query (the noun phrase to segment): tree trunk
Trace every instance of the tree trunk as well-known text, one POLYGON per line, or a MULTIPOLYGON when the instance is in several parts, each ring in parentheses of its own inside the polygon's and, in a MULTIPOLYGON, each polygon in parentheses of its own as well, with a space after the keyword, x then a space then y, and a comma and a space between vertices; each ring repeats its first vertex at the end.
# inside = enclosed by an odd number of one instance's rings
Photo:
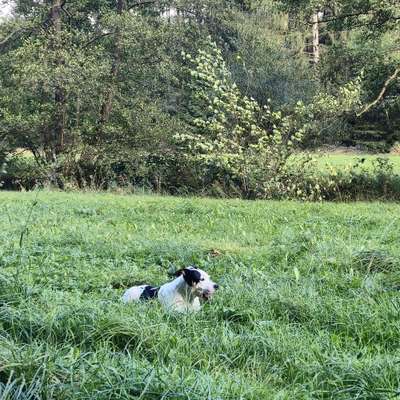
POLYGON ((319 61, 320 57, 319 35, 319 23, 318 12, 315 12, 312 16, 312 61, 314 65, 317 65, 319 61))
MULTIPOLYGON (((105 98, 103 102, 101 107, 99 124, 98 129, 98 133, 102 133, 101 132, 104 126, 109 120, 111 114, 114 96, 115 92, 116 80, 119 72, 119 68, 121 63, 122 47, 120 33, 120 28, 118 28, 115 37, 115 43, 113 55, 113 59, 112 66, 110 72, 110 83, 106 93, 105 98)), ((120 16, 127 8, 126 0, 118 0, 117 5, 117 11, 120 16)))
MULTIPOLYGON (((65 134, 66 110, 66 101, 65 90, 57 83, 54 95, 55 108, 54 123, 52 131, 50 147, 51 151, 51 161, 54 162, 57 160, 57 156, 62 150, 64 146, 65 134)), ((62 25, 61 17, 63 2, 62 0, 54 0, 50 13, 50 18, 52 23, 53 31, 52 46, 51 44, 52 49, 55 53, 55 60, 56 67, 60 67, 64 62, 64 60, 58 57, 57 53, 61 49, 62 43, 60 42, 62 25)))

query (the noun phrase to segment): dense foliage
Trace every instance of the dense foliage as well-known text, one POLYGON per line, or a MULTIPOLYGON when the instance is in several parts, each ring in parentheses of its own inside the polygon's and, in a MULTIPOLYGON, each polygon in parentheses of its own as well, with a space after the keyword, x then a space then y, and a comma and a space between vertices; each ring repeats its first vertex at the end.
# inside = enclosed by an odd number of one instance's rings
POLYGON ((32 165, 31 171, 23 170, 30 188, 34 183, 50 183, 59 187, 69 186, 106 188, 115 185, 146 186, 171 193, 183 192, 234 193, 250 197, 271 197, 272 193, 281 195, 306 190, 298 186, 303 172, 310 169, 306 160, 292 168, 288 161, 293 152, 326 144, 360 145, 369 150, 387 151, 399 138, 400 125, 399 80, 400 67, 399 32, 400 11, 396 1, 342 0, 336 2, 251 0, 246 1, 210 0, 140 1, 136 0, 52 1, 17 0, 13 3, 13 14, 0 22, 0 157, 5 187, 17 187, 22 181, 9 172, 24 165, 32 165), (14 163, 16 154, 29 159, 14 163))

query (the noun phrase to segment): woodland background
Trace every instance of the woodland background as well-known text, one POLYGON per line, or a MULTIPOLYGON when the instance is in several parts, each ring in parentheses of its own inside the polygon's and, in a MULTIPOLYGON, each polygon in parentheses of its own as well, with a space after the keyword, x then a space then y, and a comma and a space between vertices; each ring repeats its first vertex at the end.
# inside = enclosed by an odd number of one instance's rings
POLYGON ((176 194, 188 193, 237 196, 249 198, 296 197, 311 199, 358 197, 361 188, 370 188, 371 196, 397 197, 398 180, 387 160, 378 158, 373 168, 361 170, 362 158, 349 170, 317 172, 311 157, 305 154, 323 146, 350 146, 363 152, 388 152, 397 148, 400 132, 400 35, 399 31, 400 7, 396 0, 277 1, 267 0, 179 0, 175 1, 137 0, 18 0, 2 4, 13 11, 0 22, 0 160, 3 188, 29 189, 38 185, 52 185, 63 189, 75 187, 79 188, 144 187, 154 191, 176 194))

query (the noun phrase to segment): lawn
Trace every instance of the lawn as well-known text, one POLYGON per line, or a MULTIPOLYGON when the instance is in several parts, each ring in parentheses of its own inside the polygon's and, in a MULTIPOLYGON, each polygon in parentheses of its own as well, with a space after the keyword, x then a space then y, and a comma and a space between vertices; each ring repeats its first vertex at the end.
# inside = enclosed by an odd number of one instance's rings
POLYGON ((400 253, 399 204, 365 203, 343 204, 194 199, 163 197, 39 192, 35 206, 35 193, 0 193, 0 399, 194 399, 385 399, 397 396, 400 390, 400 280, 399 257, 400 253), (142 282, 160 284, 169 279, 168 272, 193 262, 208 271, 221 287, 218 294, 198 314, 178 317, 165 314, 157 302, 123 305, 119 299, 125 287, 142 282))
POLYGON ((325 153, 321 155, 315 155, 319 166, 323 169, 329 169, 330 166, 336 169, 340 169, 347 166, 352 165, 356 162, 356 160, 364 159, 364 166, 368 167, 372 167, 373 163, 378 157, 381 158, 388 159, 392 165, 395 173, 400 174, 400 155, 389 155, 383 154, 379 155, 363 154, 351 154, 329 153, 325 153))

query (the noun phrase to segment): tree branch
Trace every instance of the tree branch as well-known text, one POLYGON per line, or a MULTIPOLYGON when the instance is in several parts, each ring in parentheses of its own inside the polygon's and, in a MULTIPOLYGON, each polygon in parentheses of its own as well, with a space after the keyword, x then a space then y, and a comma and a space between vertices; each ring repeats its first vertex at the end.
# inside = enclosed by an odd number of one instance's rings
POLYGON ((340 20, 344 20, 343 19, 356 17, 368 15, 372 15, 374 14, 374 10, 367 10, 369 11, 364 11, 346 14, 339 15, 332 17, 327 18, 323 18, 318 22, 319 24, 324 23, 340 20))
POLYGON ((34 32, 39 30, 40 29, 45 29, 49 18, 47 18, 40 26, 34 27, 26 27, 17 29, 9 34, 7 37, 0 42, 0 50, 2 50, 7 44, 15 35, 23 33, 27 33, 28 37, 34 32))
POLYGON ((0 49, 4 47, 13 36, 21 32, 27 31, 26 30, 25 28, 21 28, 12 32, 4 39, 0 42, 0 49))
POLYGON ((359 117, 368 111, 373 107, 381 100, 385 93, 388 87, 391 83, 393 81, 396 79, 400 72, 400 66, 398 66, 395 70, 393 74, 385 81, 384 85, 379 94, 377 98, 371 103, 366 105, 360 112, 356 113, 356 116, 359 117))
MULTIPOLYGON (((326 17, 318 21, 318 24, 333 22, 343 20, 350 18, 356 18, 362 16, 370 16, 372 17, 377 13, 380 11, 371 9, 371 10, 345 14, 330 17, 326 18, 326 17)), ((386 17, 387 22, 388 21, 396 21, 400 19, 400 16, 396 15, 392 15, 391 17, 390 15, 386 17)), ((308 22, 309 26, 313 24, 313 22, 308 22)))
POLYGON ((115 30, 114 32, 108 32, 97 36, 91 39, 85 44, 84 43, 83 48, 85 48, 87 47, 94 42, 104 37, 109 36, 115 34, 116 34, 115 30))
POLYGON ((160 1, 158 0, 139 0, 139 1, 129 6, 128 10, 130 10, 134 8, 139 6, 151 4, 157 3, 160 1))
MULTIPOLYGON (((21 28, 17 29, 9 34, 9 35, 0 42, 0 50, 16 35, 20 33, 27 32, 29 33, 29 35, 41 28, 45 30, 49 28, 50 24, 48 23, 52 20, 50 14, 46 19, 46 20, 41 23, 40 26, 36 27, 28 28, 21 28)), ((61 4, 60 5, 60 9, 64 12, 71 18, 71 14, 66 10, 63 8, 68 0, 62 0, 61 4)))

